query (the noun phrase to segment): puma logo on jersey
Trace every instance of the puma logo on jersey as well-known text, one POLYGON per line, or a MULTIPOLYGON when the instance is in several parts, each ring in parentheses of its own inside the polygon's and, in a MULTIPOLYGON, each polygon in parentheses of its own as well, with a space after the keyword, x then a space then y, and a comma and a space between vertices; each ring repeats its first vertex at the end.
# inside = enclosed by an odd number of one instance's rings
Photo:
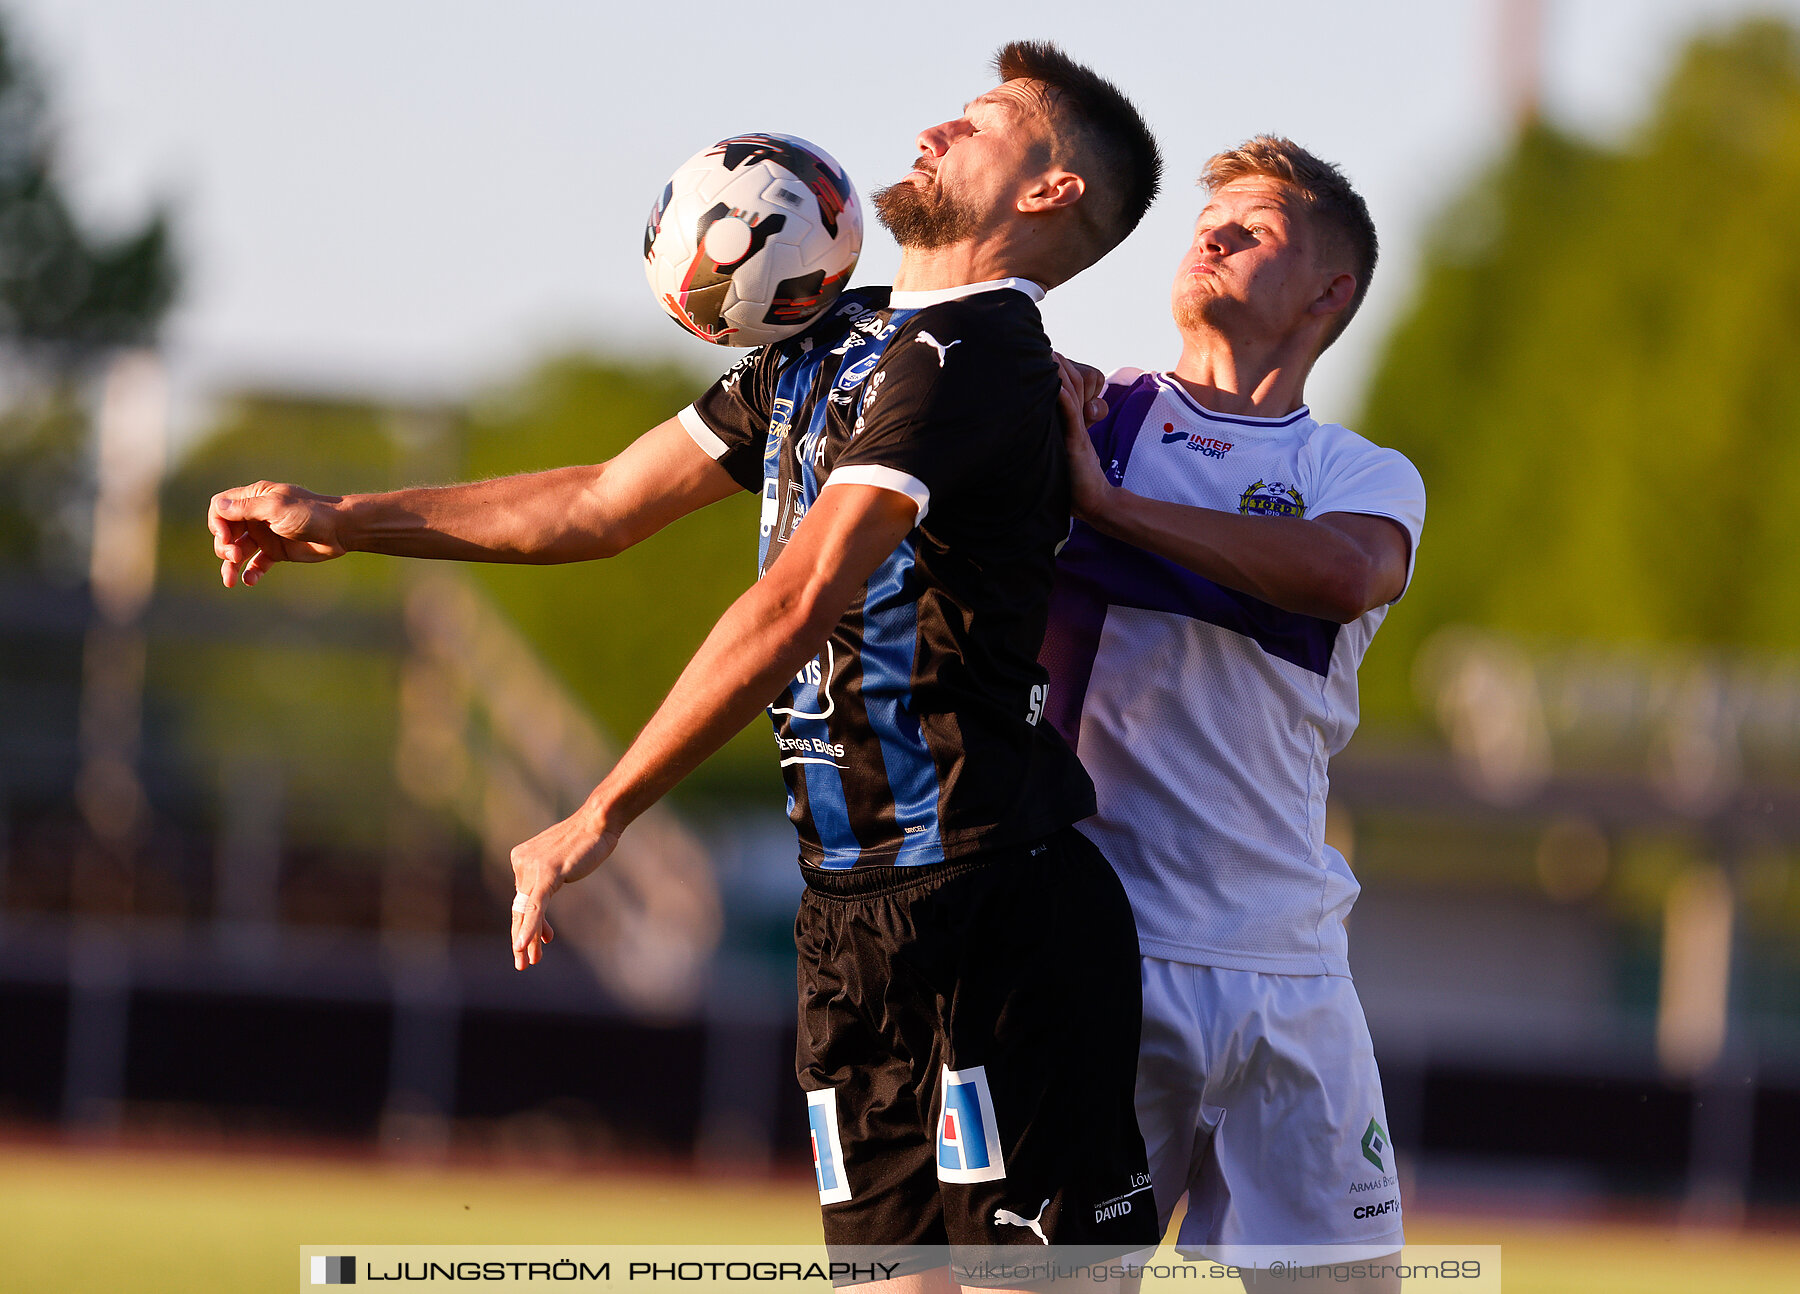
POLYGON ((996 1225, 1009 1225, 1025 1228, 1033 1232, 1043 1244, 1048 1245, 1048 1239, 1040 1225, 1040 1221, 1049 1202, 1047 1198, 1041 1205, 1036 1216, 1028 1220, 1009 1210, 1002 1208, 995 1210, 994 1221, 996 1225))
POLYGON ((953 340, 947 343, 941 343, 931 334, 922 330, 916 335, 915 341, 927 344, 937 351, 940 367, 945 367, 948 350, 960 343, 961 339, 953 340))

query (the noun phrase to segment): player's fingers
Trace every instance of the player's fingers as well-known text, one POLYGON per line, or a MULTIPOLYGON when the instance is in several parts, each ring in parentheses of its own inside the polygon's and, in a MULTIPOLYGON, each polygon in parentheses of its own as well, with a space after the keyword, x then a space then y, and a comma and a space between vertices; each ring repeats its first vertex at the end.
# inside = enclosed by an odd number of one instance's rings
POLYGON ((525 967, 538 965, 542 961, 544 940, 543 936, 544 922, 540 911, 528 924, 528 929, 522 952, 525 967))
POLYGON ((1098 369, 1084 364, 1074 363, 1073 366, 1077 372, 1083 394, 1090 401, 1098 401, 1105 389, 1105 375, 1098 369))
POLYGON ((229 522, 269 516, 273 509, 273 501, 268 498, 267 492, 271 487, 265 482, 251 486, 239 487, 216 494, 209 505, 209 525, 215 520, 229 522))
POLYGON ((1107 402, 1102 398, 1096 396, 1088 400, 1085 409, 1085 417, 1087 424, 1091 426, 1105 417, 1109 409, 1107 402))
POLYGON ((512 913, 513 917, 512 944, 515 968, 521 970, 539 963, 542 957, 542 945, 552 937, 544 912, 542 896, 518 891, 514 897, 512 913))
MULTIPOLYGON (((300 501, 305 492, 294 487, 263 481, 250 486, 240 487, 215 495, 209 507, 209 526, 225 545, 243 544, 246 538, 275 535, 279 526, 299 537, 296 527, 305 525, 306 510, 300 501)), ((247 551, 240 557, 240 561, 248 557, 247 551)))
POLYGON ((245 564, 241 573, 242 580, 246 586, 255 586, 279 558, 271 555, 268 549, 258 549, 245 564))
POLYGON ((223 559, 234 557, 234 547, 242 543, 247 533, 247 526, 240 522, 230 521, 220 517, 209 515, 209 528, 213 537, 215 555, 223 559))
POLYGON ((234 561, 241 567, 260 550, 276 546, 277 542, 271 530, 261 522, 230 523, 227 533, 223 539, 215 539, 215 552, 221 559, 234 561))
POLYGON ((1099 397, 1105 389, 1105 376, 1098 368, 1069 359, 1064 360, 1071 373, 1075 385, 1084 401, 1099 397))
POLYGON ((1085 424, 1082 417, 1082 406, 1078 394, 1066 383, 1058 393, 1058 407, 1063 419, 1065 434, 1072 437, 1078 434, 1085 435, 1085 424))
POLYGON ((215 494, 209 502, 207 520, 209 530, 217 537, 223 539, 229 536, 232 513, 229 507, 231 491, 215 494))
POLYGON ((1065 386, 1073 390, 1084 404, 1098 400, 1105 388, 1105 376, 1099 369, 1073 360, 1059 353, 1054 353, 1065 386))

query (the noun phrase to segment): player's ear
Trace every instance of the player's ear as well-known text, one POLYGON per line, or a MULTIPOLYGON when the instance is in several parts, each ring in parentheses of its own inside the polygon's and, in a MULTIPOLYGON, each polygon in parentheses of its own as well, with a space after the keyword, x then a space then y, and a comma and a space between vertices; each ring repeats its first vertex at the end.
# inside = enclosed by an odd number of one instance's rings
POLYGON ((1309 312, 1315 315, 1334 315, 1347 308, 1354 296, 1357 284, 1355 276, 1347 272, 1340 272, 1332 276, 1310 307, 1309 312))
POLYGON ((1085 182, 1078 174, 1064 170, 1051 170, 1040 175, 1018 199, 1017 208, 1022 213, 1051 211, 1072 206, 1080 200, 1085 191, 1085 182))

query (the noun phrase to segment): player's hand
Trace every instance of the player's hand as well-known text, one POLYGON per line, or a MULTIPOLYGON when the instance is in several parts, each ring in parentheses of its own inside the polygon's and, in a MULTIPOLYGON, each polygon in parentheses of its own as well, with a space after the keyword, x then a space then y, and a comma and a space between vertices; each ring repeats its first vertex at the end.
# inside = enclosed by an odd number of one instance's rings
POLYGON ((226 588, 255 585, 277 561, 318 562, 341 556, 345 550, 337 535, 339 496, 320 495, 293 485, 265 481, 221 492, 212 498, 207 516, 216 555, 221 561, 221 579, 226 588))
POLYGON ((511 859, 515 880, 511 941, 515 968, 521 971, 542 961, 543 948, 555 935, 545 916, 545 903, 560 888, 591 873, 609 857, 618 842, 620 831, 595 828, 586 808, 512 849, 511 859))
POLYGON ((1082 407, 1086 425, 1090 426, 1106 415, 1107 405, 1102 396, 1106 385, 1104 375, 1099 369, 1072 360, 1058 352, 1052 352, 1059 366, 1064 389, 1073 393, 1082 407))
MULTIPOLYGON (((1059 394, 1059 407, 1062 415, 1070 470, 1071 510, 1075 517, 1096 525, 1116 490, 1104 473, 1087 430, 1087 421, 1080 391, 1065 373, 1065 380, 1059 394)), ((1095 400, 1089 403, 1100 403, 1104 417, 1104 401, 1095 400)))

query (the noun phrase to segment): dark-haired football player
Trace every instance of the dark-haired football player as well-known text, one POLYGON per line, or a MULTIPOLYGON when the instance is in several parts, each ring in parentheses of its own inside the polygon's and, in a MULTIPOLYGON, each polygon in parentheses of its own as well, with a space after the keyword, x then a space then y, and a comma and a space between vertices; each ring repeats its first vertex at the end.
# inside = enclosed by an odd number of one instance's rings
MULTIPOLYGON (((651 721, 578 813, 515 848, 514 962, 534 966, 550 933, 543 908, 558 888, 600 867, 629 823, 766 706, 789 790, 807 886, 797 924, 801 984, 798 1070, 809 1104, 827 1241, 835 1245, 1098 1246, 1115 1255, 1155 1244, 1156 1220, 1132 1104, 1139 1015, 1137 944, 1126 896, 1110 866, 1072 824, 1095 810, 1091 781, 1047 720, 1047 674, 1038 662, 1058 546, 1068 532, 1069 468, 1058 411, 1060 374, 1036 302, 1124 239, 1154 198, 1161 164, 1149 130, 1116 88, 1047 44, 1013 43, 999 53, 1000 84, 920 135, 914 168, 874 201, 904 251, 893 288, 850 290, 802 336, 755 351, 695 402, 608 463, 460 486, 334 498, 267 482, 218 494, 209 516, 226 585, 256 583, 278 561, 322 560, 352 550, 463 560, 554 562, 613 556, 677 518, 743 488, 762 496, 759 579, 722 617, 651 721)), ((943 1283, 942 1270, 904 1278, 913 1288, 943 1283)))

